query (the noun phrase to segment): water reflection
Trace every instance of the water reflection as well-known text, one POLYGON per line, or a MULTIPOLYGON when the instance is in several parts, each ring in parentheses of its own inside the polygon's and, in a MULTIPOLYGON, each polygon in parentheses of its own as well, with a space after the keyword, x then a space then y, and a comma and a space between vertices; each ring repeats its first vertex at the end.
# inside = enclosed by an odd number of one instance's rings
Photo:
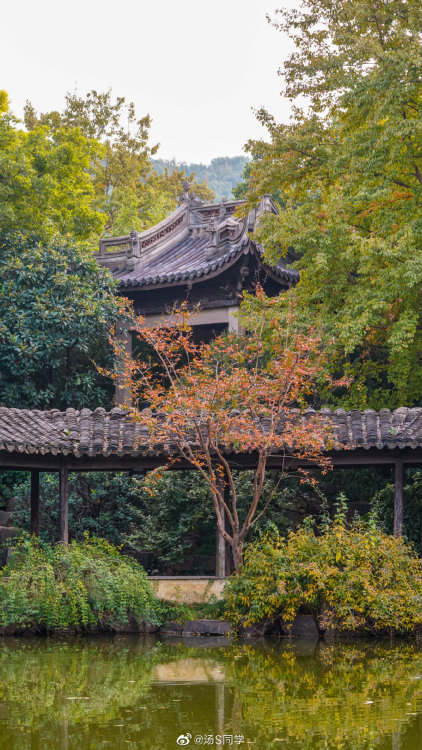
POLYGON ((305 641, 291 641, 230 644, 223 639, 194 639, 189 642, 117 637, 113 639, 36 640, 0 639, 0 747, 10 750, 69 750, 111 748, 119 750, 127 747, 165 750, 178 747, 176 740, 179 735, 191 735, 190 744, 194 745, 195 736, 211 736, 216 747, 216 736, 232 738, 233 746, 260 749, 275 748, 365 750, 414 750, 422 746, 422 648, 416 643, 344 643, 332 645, 305 641))

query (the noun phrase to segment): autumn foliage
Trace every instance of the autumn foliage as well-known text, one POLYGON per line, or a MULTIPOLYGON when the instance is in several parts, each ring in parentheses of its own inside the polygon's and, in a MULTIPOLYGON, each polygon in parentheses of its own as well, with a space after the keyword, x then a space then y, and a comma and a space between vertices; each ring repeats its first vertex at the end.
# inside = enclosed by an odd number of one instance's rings
POLYGON ((359 520, 348 525, 345 518, 346 508, 341 506, 333 521, 318 529, 307 523, 284 539, 274 532, 266 534, 258 541, 246 547, 242 574, 229 582, 224 591, 226 613, 235 627, 248 623, 252 625, 264 622, 274 622, 280 617, 286 626, 291 623, 299 612, 313 613, 322 631, 334 633, 338 631, 358 631, 378 635, 405 634, 414 633, 422 624, 422 602, 421 562, 410 545, 402 538, 385 534, 372 522, 366 524, 359 520))
MULTIPOLYGON (((332 445, 331 425, 320 415, 306 410, 313 397, 316 380, 324 376, 325 358, 317 334, 291 334, 274 319, 270 350, 259 329, 242 336, 228 334, 218 337, 210 343, 196 344, 189 324, 190 314, 185 305, 157 327, 149 327, 141 317, 132 321, 133 329, 142 346, 142 356, 132 360, 116 342, 120 363, 119 387, 130 388, 132 405, 127 407, 134 419, 142 422, 143 441, 156 453, 162 453, 165 468, 191 467, 200 472, 212 494, 218 529, 232 549, 235 570, 240 570, 242 563, 242 548, 248 532, 270 504, 273 494, 263 502, 263 490, 267 469, 276 461, 280 469, 279 482, 298 464, 329 467, 329 460, 323 455, 324 447, 332 445), (244 455, 250 455, 249 464, 254 466, 252 502, 246 512, 240 517, 233 471, 244 465, 244 455)), ((158 471, 149 474, 152 486, 158 471)))

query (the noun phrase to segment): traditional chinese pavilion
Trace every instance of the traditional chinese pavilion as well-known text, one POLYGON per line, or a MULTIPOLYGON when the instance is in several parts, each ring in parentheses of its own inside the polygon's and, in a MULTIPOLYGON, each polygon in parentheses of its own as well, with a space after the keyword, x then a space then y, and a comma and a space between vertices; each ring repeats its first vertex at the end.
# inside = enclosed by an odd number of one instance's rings
POLYGON ((136 313, 144 316, 149 324, 154 324, 161 316, 185 300, 193 307, 199 305, 199 313, 195 316, 194 329, 198 338, 205 341, 226 329, 238 330, 236 314, 244 291, 252 291, 258 282, 269 296, 275 296, 297 282, 299 273, 287 267, 288 258, 271 267, 266 263, 261 249, 251 236, 262 214, 266 212, 276 213, 276 208, 270 196, 264 196, 257 207, 241 217, 239 209, 243 201, 226 201, 216 204, 204 204, 189 193, 189 185, 184 183, 184 192, 177 209, 161 223, 143 232, 132 231, 129 235, 101 240, 99 251, 96 255, 98 262, 108 268, 119 282, 120 293, 133 301, 136 313))

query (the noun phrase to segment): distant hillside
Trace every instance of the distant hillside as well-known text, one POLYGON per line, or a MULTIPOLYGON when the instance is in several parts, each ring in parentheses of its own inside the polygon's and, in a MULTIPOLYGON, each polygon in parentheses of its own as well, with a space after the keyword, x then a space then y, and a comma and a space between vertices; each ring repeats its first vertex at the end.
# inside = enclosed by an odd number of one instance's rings
POLYGON ((170 173, 177 169, 183 169, 187 175, 194 173, 198 182, 206 181, 208 185, 214 192, 217 200, 225 196, 233 199, 232 190, 241 180, 244 168, 248 160, 246 156, 237 156, 235 157, 218 157, 213 159, 209 165, 197 163, 176 162, 175 160, 152 159, 152 163, 156 171, 160 174, 167 168, 170 173))

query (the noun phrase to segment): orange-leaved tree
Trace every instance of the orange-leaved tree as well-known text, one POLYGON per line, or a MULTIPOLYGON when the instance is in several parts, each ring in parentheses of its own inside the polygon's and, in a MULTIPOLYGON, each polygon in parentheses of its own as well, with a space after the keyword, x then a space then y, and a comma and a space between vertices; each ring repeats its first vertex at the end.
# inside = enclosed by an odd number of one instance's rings
MULTIPOLYGON (((209 488, 214 505, 218 530, 231 547, 235 572, 242 568, 242 550, 247 534, 267 508, 280 483, 297 464, 329 468, 331 462, 323 452, 334 445, 331 422, 327 417, 307 408, 315 393, 317 380, 330 381, 330 385, 344 385, 344 381, 333 383, 330 379, 319 337, 312 331, 306 335, 289 332, 290 328, 272 321, 271 344, 263 333, 264 328, 240 336, 228 333, 208 343, 196 344, 188 321, 192 317, 185 305, 155 327, 147 326, 143 317, 135 317, 131 324, 134 333, 142 343, 142 355, 135 359, 128 356, 116 340, 115 347, 120 360, 118 386, 131 391, 131 404, 126 406, 134 419, 142 421, 142 444, 162 456, 165 468, 190 467, 199 471, 209 488), (252 499, 248 508, 241 514, 233 473, 242 466, 240 454, 250 456, 249 464, 254 464, 252 499), (273 492, 264 502, 263 489, 267 473, 276 458, 280 476, 273 492), (122 372, 126 373, 123 383, 122 372)), ((158 470, 147 475, 151 483, 158 474, 158 470)))

